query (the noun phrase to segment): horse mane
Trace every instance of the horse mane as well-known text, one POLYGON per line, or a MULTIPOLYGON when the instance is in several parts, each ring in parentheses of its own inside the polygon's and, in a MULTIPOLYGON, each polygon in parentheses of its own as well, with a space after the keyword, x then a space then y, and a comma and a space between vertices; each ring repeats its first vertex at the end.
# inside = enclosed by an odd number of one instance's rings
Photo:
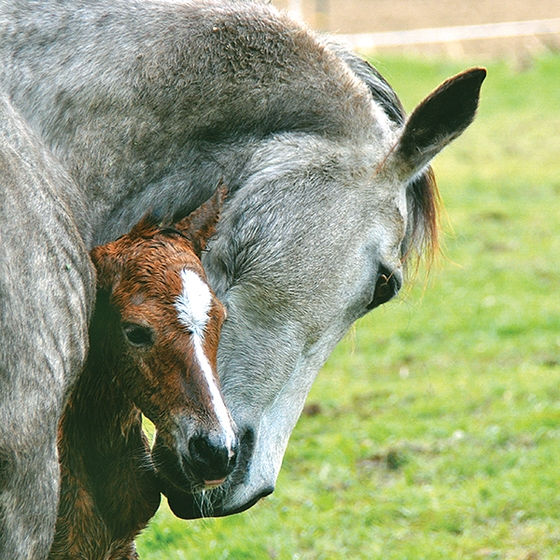
POLYGON ((132 231, 119 237, 119 239, 123 237, 132 235, 146 240, 153 239, 158 236, 171 237, 178 236, 188 240, 190 239, 181 231, 174 226, 178 220, 171 216, 165 215, 164 217, 159 211, 149 210, 132 230, 132 231))
POLYGON ((159 230, 156 231, 154 235, 173 236, 179 236, 183 238, 188 240, 189 238, 182 232, 176 228, 172 226, 161 226, 159 230))
MULTIPOLYGON (((430 265, 438 251, 439 245, 441 199, 432 167, 428 166, 422 173, 411 180, 407 190, 409 210, 409 224, 407 234, 403 244, 402 259, 404 265, 411 260, 417 265, 423 259, 430 265)), ((373 98, 383 110, 392 123, 400 127, 404 126, 406 119, 406 113, 402 104, 394 90, 373 65, 351 52, 337 46, 335 50, 353 72, 368 88, 373 98)))

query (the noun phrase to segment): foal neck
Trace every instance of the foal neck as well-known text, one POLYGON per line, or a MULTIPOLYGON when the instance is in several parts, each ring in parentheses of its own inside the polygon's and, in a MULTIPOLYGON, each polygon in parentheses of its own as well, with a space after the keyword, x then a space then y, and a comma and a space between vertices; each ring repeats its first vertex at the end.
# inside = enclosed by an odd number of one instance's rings
POLYGON ((131 560, 137 558, 133 541, 159 507, 160 495, 151 460, 148 443, 142 429, 142 417, 139 409, 128 399, 115 379, 117 363, 105 343, 108 335, 100 336, 104 327, 95 315, 90 332, 91 342, 90 355, 69 399, 59 426, 59 447, 62 479, 59 512, 54 542, 49 558, 53 560, 74 558, 131 560))

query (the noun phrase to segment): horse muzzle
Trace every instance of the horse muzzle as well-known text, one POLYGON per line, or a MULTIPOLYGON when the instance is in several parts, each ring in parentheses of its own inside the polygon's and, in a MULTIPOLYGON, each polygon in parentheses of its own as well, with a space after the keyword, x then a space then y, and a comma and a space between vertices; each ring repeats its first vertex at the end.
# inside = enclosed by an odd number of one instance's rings
POLYGON ((183 469, 193 474, 195 478, 202 480, 205 488, 211 488, 221 485, 234 469, 237 461, 238 451, 238 445, 237 440, 227 441, 221 434, 207 433, 201 433, 190 438, 188 444, 188 454, 182 456, 183 464, 183 469))
POLYGON ((158 432, 156 436, 152 451, 152 457, 159 480, 165 481, 165 485, 183 492, 189 493, 216 488, 225 482, 227 478, 236 468, 239 452, 239 445, 237 437, 225 437, 223 433, 208 431, 197 431, 188 437, 182 435, 174 438, 167 437, 158 432))
MULTIPOLYGON (((251 507, 260 500, 274 491, 274 485, 266 484, 245 493, 244 489, 254 446, 254 435, 252 430, 247 430, 240 436, 234 468, 208 501, 211 505, 202 501, 199 494, 200 490, 213 489, 211 484, 205 487, 193 485, 183 471, 179 470, 173 462, 173 453, 157 437, 153 452, 155 463, 158 467, 157 472, 160 483, 160 490, 168 499, 169 506, 176 516, 185 519, 194 519, 204 517, 220 517, 242 512, 251 507)), ((201 448, 205 448, 205 444, 199 442, 194 444, 196 453, 201 448)), ((212 453, 208 452, 206 456, 210 458, 212 453)))
POLYGON ((205 517, 223 517, 243 512, 250 508, 262 499, 271 494, 274 490, 274 486, 266 486, 255 493, 235 503, 230 504, 222 497, 218 497, 215 501, 212 497, 210 507, 205 507, 202 501, 192 494, 184 494, 173 492, 167 495, 169 507, 176 516, 183 519, 197 519, 205 517))

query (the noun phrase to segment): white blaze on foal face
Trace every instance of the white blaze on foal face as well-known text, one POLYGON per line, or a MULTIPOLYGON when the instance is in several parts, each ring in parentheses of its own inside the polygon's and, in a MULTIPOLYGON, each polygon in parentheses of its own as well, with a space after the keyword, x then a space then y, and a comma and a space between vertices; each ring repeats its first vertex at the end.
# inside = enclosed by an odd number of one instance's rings
POLYGON ((189 330, 190 330, 195 338, 202 340, 204 335, 204 331, 209 320, 209 312, 211 308, 212 300, 212 296, 208 286, 193 270, 183 269, 181 275, 183 289, 177 300, 176 305, 180 322, 189 330))
POLYGON ((182 291, 176 301, 175 306, 178 312, 178 319, 192 334, 192 340, 196 358, 201 368, 208 386, 215 412, 219 422, 223 429, 227 447, 231 457, 234 453, 233 448, 235 437, 230 417, 218 387, 213 369, 204 351, 204 339, 205 329, 210 318, 209 314, 212 306, 212 294, 206 282, 194 271, 184 268, 181 272, 182 286, 182 291))

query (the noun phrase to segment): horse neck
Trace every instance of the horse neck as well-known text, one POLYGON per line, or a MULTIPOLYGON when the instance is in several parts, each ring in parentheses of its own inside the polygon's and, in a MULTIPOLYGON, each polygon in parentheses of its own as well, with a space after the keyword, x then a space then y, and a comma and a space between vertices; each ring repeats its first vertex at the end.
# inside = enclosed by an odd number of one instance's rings
POLYGON ((53 550, 63 551, 67 547, 81 548, 79 552, 95 550, 103 558, 102 552, 114 546, 116 541, 124 542, 126 548, 155 512, 159 504, 159 495, 150 458, 148 445, 142 431, 141 412, 126 396, 115 381, 119 373, 108 346, 94 317, 90 331, 91 345, 88 360, 70 396, 59 426, 59 446, 62 480, 58 521, 53 550), (96 536, 97 541, 88 541, 92 535, 96 536))
POLYGON ((43 2, 40 10, 20 6, 18 24, 0 31, 0 54, 12 63, 0 68, 2 80, 19 110, 63 164, 80 190, 93 230, 93 243, 103 243, 127 231, 149 210, 190 212, 208 198, 220 177, 230 186, 230 179, 239 173, 240 164, 228 157, 226 170, 215 158, 217 153, 239 145, 251 150, 251 144, 278 133, 299 132, 339 137, 357 126, 361 130, 371 115, 371 97, 342 60, 312 34, 268 7, 250 3, 194 3, 187 8, 179 4, 108 2, 96 1, 77 14, 74 4, 43 2), (90 56, 82 61, 79 73, 67 60, 83 50, 83 44, 91 44, 90 56), (20 31, 26 24, 34 31, 29 48, 29 34, 20 31), (36 70, 31 81, 24 69, 31 66, 36 70), (36 65, 37 59, 49 60, 49 65, 36 65), (69 31, 66 21, 71 16, 73 24, 69 31), (165 29, 165 41, 161 43, 161 29, 165 29), (125 21, 126 34, 118 26, 125 21), (153 50, 145 46, 150 44, 161 46, 153 50), (81 94, 69 97, 77 89, 81 94), (90 25, 98 18, 99 26, 90 25))
POLYGON ((61 432, 62 444, 69 448, 72 454, 76 449, 85 456, 95 457, 105 455, 112 461, 113 453, 134 445, 141 431, 141 413, 125 396, 114 379, 120 373, 103 360, 96 359, 96 347, 92 344, 87 362, 70 396, 61 421, 61 432))

